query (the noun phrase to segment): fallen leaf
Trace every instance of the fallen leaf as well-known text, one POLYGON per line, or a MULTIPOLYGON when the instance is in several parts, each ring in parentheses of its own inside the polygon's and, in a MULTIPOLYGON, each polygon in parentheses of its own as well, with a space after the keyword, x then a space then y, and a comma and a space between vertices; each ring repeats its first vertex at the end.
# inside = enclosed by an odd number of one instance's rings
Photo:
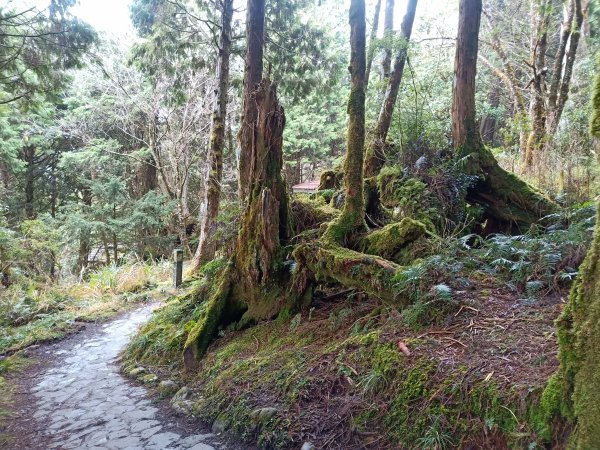
POLYGON ((404 355, 409 356, 412 354, 404 342, 400 341, 399 340, 397 344, 399 349, 404 355))

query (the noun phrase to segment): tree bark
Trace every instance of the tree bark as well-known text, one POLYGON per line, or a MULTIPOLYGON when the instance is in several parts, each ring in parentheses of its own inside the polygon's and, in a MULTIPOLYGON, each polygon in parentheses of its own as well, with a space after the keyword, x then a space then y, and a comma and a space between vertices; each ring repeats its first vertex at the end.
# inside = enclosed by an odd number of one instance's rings
POLYGON ((253 148, 252 141, 254 130, 254 125, 256 121, 258 112, 254 96, 255 90, 262 79, 263 65, 264 29, 265 0, 247 0, 247 7, 246 30, 247 44, 245 58, 244 85, 244 94, 239 135, 240 150, 239 163, 239 186, 240 204, 244 206, 251 189, 250 184, 251 162, 254 156, 247 153, 253 148))
POLYGON ((365 78, 366 56, 366 37, 365 4, 364 0, 351 0, 349 19, 351 30, 351 48, 350 69, 352 86, 348 103, 348 112, 349 118, 347 134, 347 151, 344 166, 344 187, 345 197, 344 206, 340 217, 329 226, 325 234, 324 239, 336 244, 345 245, 351 244, 356 236, 366 230, 365 216, 365 206, 363 194, 364 186, 363 168, 365 133, 365 78))
POLYGON ((453 145, 458 155, 462 157, 478 150, 482 145, 476 120, 475 107, 475 83, 478 48, 478 39, 482 6, 481 0, 461 0, 459 12, 459 24, 454 69, 454 84, 452 104, 452 127, 453 145))
POLYGON ((391 66, 392 50, 391 41, 393 38, 393 29, 394 23, 393 16, 394 14, 395 0, 386 0, 386 4, 384 20, 384 35, 385 43, 384 56, 382 64, 382 74, 385 81, 389 78, 391 71, 391 66))
POLYGON ((377 0, 375 7, 375 9, 369 42, 367 57, 365 81, 365 89, 367 89, 369 81, 372 65, 374 57, 377 37, 377 33, 379 24, 380 13, 382 0, 377 0))
POLYGON ((562 76, 564 59, 566 52, 568 40, 571 35, 573 18, 574 16, 575 10, 574 6, 575 0, 570 0, 570 6, 561 27, 560 39, 555 58, 554 63, 552 80, 548 92, 548 108, 553 110, 556 105, 558 97, 559 88, 562 76))
MULTIPOLYGON (((277 98, 275 85, 268 80, 262 80, 255 89, 250 76, 245 73, 244 97, 246 104, 253 103, 255 107, 255 120, 249 122, 246 115, 244 126, 248 127, 244 135, 240 134, 241 153, 247 156, 246 189, 248 193, 245 199, 233 259, 218 280, 204 310, 203 314, 189 334, 184 347, 183 355, 185 367, 189 370, 195 366, 216 334, 219 326, 226 326, 234 322, 244 326, 256 321, 273 317, 285 305, 294 302, 294 295, 284 290, 286 280, 289 276, 289 270, 283 266, 281 248, 290 238, 291 222, 287 189, 282 175, 283 159, 283 131, 285 123, 284 111, 277 98)), ((247 61, 255 61, 257 51, 262 56, 262 38, 259 48, 253 47, 256 43, 249 38, 247 42, 247 61)), ((264 2, 262 2, 262 16, 253 19, 264 24, 264 2)), ((249 7, 256 6, 256 2, 249 0, 249 7)), ((254 70, 247 65, 246 72, 254 70)), ((248 33, 252 33, 253 27, 249 26, 248 33)))
POLYGON ((35 185, 34 187, 35 179, 35 148, 30 145, 23 147, 23 158, 26 163, 25 180, 25 215, 27 219, 35 219, 34 203, 35 185))
POLYGON ((371 141, 368 146, 365 161, 365 177, 377 175, 386 160, 385 153, 385 144, 391 123, 392 117, 400 86, 407 57, 408 44, 411 36, 418 0, 409 0, 406 12, 401 25, 402 48, 398 52, 395 57, 393 71, 390 76, 382 105, 371 141))
POLYGON ((229 68, 231 49, 231 28, 233 13, 233 0, 223 0, 222 5, 221 30, 219 46, 218 81, 216 104, 212 119, 212 130, 209 147, 209 171, 205 184, 204 197, 202 203, 203 215, 200 222, 199 244, 190 265, 189 271, 194 273, 200 265, 213 259, 216 251, 216 244, 214 237, 217 216, 219 211, 225 140, 225 124, 227 112, 229 81, 229 68))
POLYGON ((250 164, 252 169, 249 174, 250 192, 240 223, 235 255, 233 261, 215 284, 213 293, 208 300, 202 317, 190 332, 183 351, 184 365, 189 370, 195 366, 216 334, 219 326, 225 326, 237 321, 244 325, 263 319, 272 318, 285 304, 284 297, 293 298, 293 293, 283 292, 284 278, 289 272, 286 268, 281 272, 280 247, 287 242, 291 229, 287 191, 281 172, 283 160, 282 153, 285 118, 283 109, 277 101, 275 87, 269 80, 263 80, 254 92, 257 106, 257 119, 253 126, 252 149, 247 149, 253 158, 250 164))
MULTIPOLYGON (((283 162, 283 130, 285 123, 284 112, 277 99, 275 86, 269 80, 263 80, 253 94, 258 106, 258 114, 252 141, 252 148, 249 153, 253 155, 249 180, 251 188, 247 204, 241 219, 235 259, 237 269, 242 275, 241 283, 247 285, 243 291, 250 297, 256 286, 265 284, 270 280, 272 265, 282 242, 286 242, 289 237, 289 207, 286 187, 281 173, 283 162)), ((258 299, 249 298, 249 303, 258 299)))
MULTIPOLYGON (((497 118, 487 113, 482 119, 480 125, 480 133, 483 142, 487 145, 493 146, 496 132, 498 127, 498 122, 497 118)), ((493 108, 497 108, 500 103, 500 86, 497 84, 500 82, 495 80, 488 98, 490 104, 493 108)))
MULTIPOLYGON (((79 279, 83 279, 83 275, 87 268, 89 261, 89 254, 91 250, 91 246, 89 240, 89 233, 80 230, 79 237, 79 245, 77 266, 75 267, 76 271, 79 275, 79 279)), ((89 187, 85 187, 82 191, 82 202, 84 207, 91 207, 93 198, 91 190, 89 187)))

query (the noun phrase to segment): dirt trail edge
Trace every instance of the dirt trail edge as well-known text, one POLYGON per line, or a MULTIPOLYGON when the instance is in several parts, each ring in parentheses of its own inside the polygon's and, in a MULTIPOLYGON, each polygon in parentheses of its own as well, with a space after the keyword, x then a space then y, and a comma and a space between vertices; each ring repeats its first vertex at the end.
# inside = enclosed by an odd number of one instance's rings
POLYGON ((121 375, 116 360, 133 333, 148 319, 152 311, 158 305, 146 305, 104 325, 88 325, 86 330, 59 342, 38 347, 31 356, 39 361, 13 381, 17 386, 14 406, 15 420, 9 424, 7 431, 16 439, 7 448, 14 449, 81 449, 214 450, 231 450, 243 448, 235 444, 225 443, 224 439, 209 432, 199 424, 177 416, 161 403, 152 404, 145 388, 134 385, 121 375))

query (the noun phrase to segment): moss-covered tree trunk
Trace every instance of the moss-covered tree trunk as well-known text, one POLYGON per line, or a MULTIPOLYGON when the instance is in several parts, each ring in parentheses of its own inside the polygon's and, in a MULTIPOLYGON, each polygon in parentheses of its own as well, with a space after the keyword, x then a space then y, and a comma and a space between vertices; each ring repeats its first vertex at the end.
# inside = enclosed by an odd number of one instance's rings
POLYGON ((407 57, 407 52, 415 16, 417 4, 417 0, 409 0, 404 18, 401 25, 402 46, 394 58, 394 62, 393 69, 389 77, 383 102, 373 134, 369 141, 365 158, 365 176, 369 177, 377 175, 384 164, 386 160, 385 153, 385 146, 400 86, 407 57))
MULTIPOLYGON (((560 366, 558 371, 551 379, 544 393, 542 402, 544 417, 550 425, 557 416, 565 417, 573 422, 573 432, 569 440, 569 448, 583 450, 599 448, 600 444, 600 217, 597 216, 596 228, 591 248, 579 270, 579 275, 571 291, 569 299, 561 316, 557 322, 560 366)), ((593 135, 600 137, 599 119, 600 115, 600 77, 597 78, 593 102, 594 110, 591 129, 593 135)))
POLYGON ((366 37, 365 4, 364 0, 351 0, 349 19, 351 30, 351 52, 350 69, 352 85, 348 105, 348 112, 349 118, 347 134, 347 151, 344 166, 344 205, 341 216, 329 226, 324 236, 325 240, 342 245, 351 244, 355 237, 366 230, 365 215, 363 168, 365 135, 365 79, 366 57, 366 37))
POLYGON ((276 261, 280 255, 280 246, 289 239, 290 224, 289 202, 285 182, 281 173, 283 164, 283 132, 285 121, 284 111, 277 99, 275 86, 269 80, 263 80, 253 94, 258 108, 257 122, 253 129, 251 170, 249 174, 250 190, 247 204, 241 219, 235 257, 236 267, 241 277, 237 282, 249 307, 249 315, 262 318, 260 313, 255 314, 251 309, 264 301, 262 288, 270 282, 276 261))
POLYGON ((465 172, 476 177, 477 181, 467 190, 467 201, 481 205, 484 209, 487 232, 503 231, 508 232, 524 232, 534 221, 556 210, 556 205, 544 195, 514 175, 501 168, 492 154, 483 144, 480 135, 475 113, 475 83, 478 48, 478 38, 482 6, 481 0, 460 0, 459 23, 455 61, 455 72, 452 108, 452 130, 455 153, 458 158, 463 158, 465 172))
POLYGON ((523 163, 525 171, 531 171, 534 164, 534 160, 538 157, 543 144, 543 140, 545 136, 546 116, 545 90, 546 66, 546 54, 548 43, 548 36, 547 32, 549 24, 550 15, 547 8, 542 5, 542 2, 532 2, 532 24, 535 32, 532 36, 531 47, 533 58, 533 64, 532 68, 533 74, 530 84, 531 94, 530 110, 531 130, 527 142, 525 152, 523 156, 523 163))
POLYGON ((216 105, 212 119, 212 130, 209 147, 209 172, 206 179, 204 195, 202 204, 204 212, 200 224, 199 243, 189 268, 190 273, 196 271, 200 265, 213 259, 216 251, 216 244, 214 236, 221 195, 221 183, 223 168, 223 158, 225 143, 225 123, 227 112, 229 81, 229 66, 231 50, 231 26, 233 14, 233 0, 222 0, 221 25, 221 31, 219 43, 218 82, 216 105))
POLYGON ((249 181, 251 188, 240 222, 235 255, 229 266, 212 289, 212 294, 206 299, 202 315, 191 331, 184 347, 183 357, 186 368, 191 369, 204 354, 209 344, 216 335, 219 327, 240 321, 245 325, 258 320, 272 318, 289 300, 284 279, 286 272, 281 263, 283 258, 280 247, 288 241, 291 228, 288 196, 285 182, 282 176, 283 132, 285 121, 284 111, 277 101, 275 86, 268 80, 263 80, 253 94, 257 107, 257 118, 252 129, 251 149, 246 149, 252 157, 250 164, 249 181))

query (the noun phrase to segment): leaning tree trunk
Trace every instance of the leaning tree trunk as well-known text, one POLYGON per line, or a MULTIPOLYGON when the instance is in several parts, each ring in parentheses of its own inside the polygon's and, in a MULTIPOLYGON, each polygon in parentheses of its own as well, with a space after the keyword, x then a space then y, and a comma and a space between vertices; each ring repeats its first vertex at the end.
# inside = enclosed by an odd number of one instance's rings
POLYGON ((514 175, 501 168, 490 151, 484 147, 480 135, 475 112, 475 83, 478 47, 478 38, 482 5, 482 0, 460 0, 459 23, 455 62, 455 72, 452 107, 452 124, 453 142, 456 156, 463 160, 465 173, 477 177, 477 181, 467 190, 466 201, 483 206, 487 223, 485 232, 501 231, 518 233, 526 230, 533 222, 555 210, 556 205, 541 193, 514 175))
POLYGON ((547 123, 547 132, 551 139, 556 132, 559 123, 569 94, 571 79, 583 23, 584 11, 582 7, 581 0, 572 0, 569 14, 569 18, 575 21, 569 29, 569 47, 566 53, 566 59, 564 65, 564 69, 554 76, 561 80, 558 82, 559 86, 552 103, 553 107, 550 112, 550 116, 547 123))
MULTIPOLYGON (((597 448, 600 441, 600 378, 598 374, 600 363, 600 219, 598 216, 592 245, 579 270, 579 274, 572 289, 567 303, 557 323, 560 365, 559 369, 550 379, 542 397, 541 408, 541 418, 545 420, 547 427, 552 427, 557 419, 572 422, 570 427, 574 430, 569 440, 568 447, 573 449, 584 450, 597 448)), ((600 76, 596 82, 593 102, 594 112, 591 125, 591 133, 600 138, 600 76)))
POLYGON ((244 92, 239 137, 241 151, 239 158, 239 185, 240 205, 244 205, 250 192, 250 178, 252 155, 248 153, 252 148, 253 129, 257 118, 257 106, 253 98, 254 92, 262 78, 263 64, 264 30, 265 0, 248 0, 247 5, 246 32, 247 43, 245 59, 244 84, 244 92))
POLYGON ((393 70, 389 78, 382 106, 374 132, 367 149, 367 153, 365 159, 365 176, 370 177, 378 174, 386 159, 385 154, 385 145, 391 122, 407 57, 408 45, 412 31, 416 10, 418 0, 409 0, 404 18, 401 27, 402 46, 395 57, 393 70))
POLYGON ((229 68, 231 49, 231 26, 233 14, 233 0, 223 0, 220 41, 219 43, 218 82, 216 105, 212 119, 212 130, 209 147, 209 171, 205 185, 203 204, 204 214, 201 219, 199 238, 199 243, 188 270, 192 274, 200 265, 213 259, 216 251, 216 244, 214 235, 219 208, 221 193, 221 184, 223 168, 223 158, 225 143, 225 123, 227 112, 227 107, 229 83, 229 68))
POLYGON ((331 223, 326 232, 324 238, 330 242, 342 245, 351 245, 357 236, 366 230, 365 215, 363 167, 365 134, 365 85, 366 43, 365 0, 351 0, 349 19, 351 28, 351 52, 350 69, 352 86, 348 103, 348 112, 349 118, 347 134, 347 151, 344 166, 344 188, 345 198, 343 210, 338 219, 331 223))
POLYGON ((393 21, 395 2, 394 0, 387 0, 386 5, 384 19, 384 38, 385 42, 384 57, 382 63, 382 74, 385 81, 389 78, 391 71, 392 45, 394 19, 393 21))
POLYGON ((371 69, 375 53, 375 51, 379 21, 382 0, 377 0, 375 7, 375 9, 369 42, 368 50, 366 67, 365 84, 365 89, 367 89, 370 77, 371 69))

